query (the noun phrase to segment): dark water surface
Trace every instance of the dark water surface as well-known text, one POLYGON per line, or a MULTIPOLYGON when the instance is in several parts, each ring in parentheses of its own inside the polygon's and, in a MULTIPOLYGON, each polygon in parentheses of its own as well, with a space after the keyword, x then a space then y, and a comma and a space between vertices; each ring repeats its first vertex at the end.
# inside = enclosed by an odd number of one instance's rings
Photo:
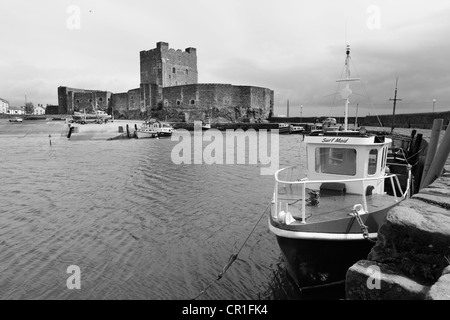
MULTIPOLYGON (((217 276, 232 254, 237 252, 269 203, 273 190, 273 177, 260 175, 260 165, 175 165, 171 159, 171 151, 178 142, 167 139, 126 140, 118 141, 68 141, 61 130, 62 124, 48 122, 12 124, 0 119, 0 299, 192 299, 217 276), (68 290, 66 283, 68 277, 67 268, 72 265, 80 266, 81 274, 81 290, 68 290), (52 134, 50 147, 48 134, 52 134)), ((199 299, 296 299, 300 297, 286 278, 275 238, 268 230, 266 215, 261 221, 234 263, 222 279, 207 290, 199 299)), ((280 167, 302 164, 300 158, 305 156, 301 135, 279 136, 280 167)))

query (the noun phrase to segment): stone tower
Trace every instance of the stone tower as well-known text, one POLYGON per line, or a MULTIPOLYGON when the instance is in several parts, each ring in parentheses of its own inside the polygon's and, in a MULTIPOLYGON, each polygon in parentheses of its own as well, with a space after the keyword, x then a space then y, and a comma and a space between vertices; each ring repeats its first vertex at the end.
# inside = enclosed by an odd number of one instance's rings
POLYGON ((198 79, 197 60, 196 49, 191 47, 186 48, 184 52, 180 50, 169 49, 169 44, 165 42, 158 42, 155 49, 140 52, 140 70, 141 108, 146 109, 156 105, 157 101, 162 100, 161 89, 165 87, 177 86, 189 84, 198 84, 198 79))
POLYGON ((158 42, 156 48, 148 51, 140 51, 140 62, 141 84, 156 84, 163 87, 198 83, 197 57, 195 48, 187 48, 184 52, 180 50, 169 49, 168 43, 162 42, 158 42))

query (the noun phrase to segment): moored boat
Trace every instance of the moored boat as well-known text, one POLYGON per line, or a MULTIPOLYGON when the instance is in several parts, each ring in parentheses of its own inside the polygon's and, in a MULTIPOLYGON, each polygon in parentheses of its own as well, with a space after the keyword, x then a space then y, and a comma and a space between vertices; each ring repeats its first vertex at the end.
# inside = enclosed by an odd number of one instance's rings
POLYGON ((75 112, 72 116, 73 121, 76 122, 83 124, 85 123, 92 122, 101 123, 105 123, 112 119, 112 116, 107 114, 105 111, 99 110, 97 110, 93 113, 79 112, 75 112))
POLYGON ((161 122, 154 119, 150 119, 150 120, 143 123, 139 129, 135 131, 135 135, 137 139, 149 138, 170 137, 175 130, 171 125, 165 122, 161 122))
POLYGON ((211 123, 209 119, 208 122, 202 122, 202 130, 207 130, 211 129, 211 123))
POLYGON ((140 128, 135 131, 135 137, 138 139, 152 138, 156 138, 158 136, 156 131, 154 130, 153 125, 153 124, 148 122, 144 122, 141 126, 140 128))
POLYGON ((303 126, 299 124, 291 124, 290 127, 290 132, 288 133, 293 134, 300 134, 304 133, 305 129, 304 126, 303 126))
POLYGON ((325 125, 321 131, 314 131, 304 139, 307 157, 306 176, 294 167, 285 168, 276 172, 274 192, 269 220, 269 229, 275 236, 285 260, 288 272, 300 288, 320 286, 343 282, 348 268, 357 261, 366 258, 377 237, 378 229, 385 220, 388 211, 407 197, 410 192, 411 168, 407 165, 408 179, 401 184, 396 174, 389 173, 389 164, 387 158, 393 140, 389 136, 370 134, 363 128, 357 131, 348 129, 347 119, 350 91, 349 82, 359 80, 350 78, 349 66, 350 50, 347 46, 346 69, 346 78, 338 81, 346 83, 346 87, 340 92, 345 102, 345 121, 343 127, 336 130, 331 126, 325 125), (386 192, 385 187, 386 183, 390 185, 391 192, 386 192))
POLYGON ((278 126, 279 134, 289 134, 290 132, 290 125, 287 123, 279 123, 278 126))
POLYGON ((169 123, 157 121, 153 123, 153 127, 156 132, 157 132, 158 137, 169 137, 172 135, 175 130, 169 123))

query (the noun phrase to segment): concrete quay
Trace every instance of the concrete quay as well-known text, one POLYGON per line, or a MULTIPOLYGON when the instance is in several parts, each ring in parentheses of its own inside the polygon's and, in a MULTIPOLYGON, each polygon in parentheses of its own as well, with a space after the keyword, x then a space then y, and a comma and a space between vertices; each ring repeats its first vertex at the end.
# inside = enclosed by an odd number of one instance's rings
POLYGON ((386 223, 379 229, 377 242, 372 249, 366 260, 359 261, 348 270, 346 278, 346 299, 351 300, 450 300, 450 157, 446 162, 443 175, 411 198, 404 201, 389 211, 386 223))

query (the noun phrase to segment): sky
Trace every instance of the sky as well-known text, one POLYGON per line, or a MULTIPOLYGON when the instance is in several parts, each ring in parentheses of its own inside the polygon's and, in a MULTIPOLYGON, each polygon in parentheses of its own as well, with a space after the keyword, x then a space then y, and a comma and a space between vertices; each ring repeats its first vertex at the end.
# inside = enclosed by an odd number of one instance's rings
POLYGON ((138 88, 140 83, 139 51, 154 49, 159 41, 168 42, 171 49, 197 48, 199 83, 223 83, 264 87, 274 90, 275 115, 286 115, 289 100, 289 116, 343 116, 343 101, 337 93, 340 89, 336 80, 341 77, 344 66, 346 44, 351 46, 351 77, 360 77, 362 81, 350 83, 354 94, 350 97, 350 116, 391 114, 396 80, 398 76, 397 113, 450 111, 450 0, 382 0, 317 0, 313 1, 295 0, 126 0, 67 1, 63 0, 0 0, 0 97, 9 101, 12 106, 22 106, 27 101, 36 104, 57 104, 57 86, 110 91, 116 93, 138 88))

